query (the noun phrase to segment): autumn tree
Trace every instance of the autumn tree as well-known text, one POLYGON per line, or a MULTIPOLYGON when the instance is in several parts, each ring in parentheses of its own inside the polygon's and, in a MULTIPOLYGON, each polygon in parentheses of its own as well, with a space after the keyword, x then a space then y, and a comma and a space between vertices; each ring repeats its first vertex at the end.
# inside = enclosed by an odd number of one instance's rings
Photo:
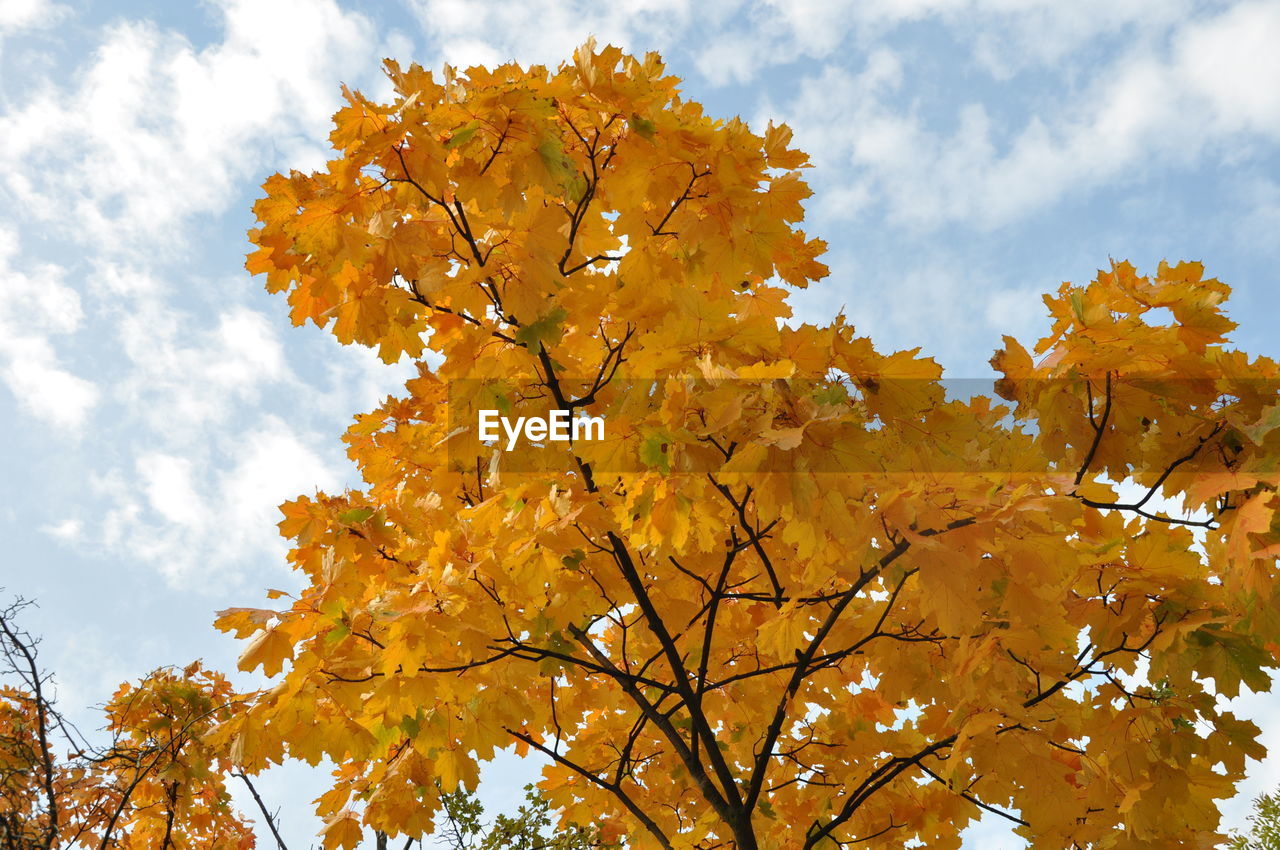
POLYGON ((20 599, 6 605, 0 612, 0 850, 23 850, 52 847, 59 832, 59 796, 66 779, 54 757, 53 742, 62 720, 49 694, 50 677, 38 662, 37 641, 19 625, 18 616, 28 603, 20 599))
POLYGON ((53 677, 38 661, 38 640, 19 625, 19 616, 29 603, 19 599, 0 611, 0 850, 52 850, 56 848, 119 848, 123 850, 178 850, 184 848, 215 850, 248 850, 256 841, 253 832, 233 809, 226 784, 234 767, 227 753, 211 750, 212 730, 228 721, 237 709, 239 700, 224 677, 195 663, 182 669, 160 668, 136 682, 122 684, 103 708, 105 740, 94 744, 62 715, 53 696, 53 677))
POLYGON ((884 354, 840 317, 821 327, 791 322, 787 294, 824 278, 823 243, 801 231, 807 160, 786 128, 715 119, 682 95, 659 59, 586 46, 562 67, 446 68, 442 75, 386 63, 395 94, 387 104, 348 91, 331 136, 336 155, 323 171, 271 176, 257 205, 250 269, 288 299, 293 320, 420 365, 404 394, 357 418, 344 438, 367 486, 288 502, 281 527, 306 588, 275 607, 223 611, 218 626, 249 640, 241 664, 278 680, 218 733, 247 773, 290 758, 339 766, 319 805, 327 847, 354 847, 366 828, 411 838, 431 831, 445 793, 476 786, 479 764, 510 745, 547 761, 540 787, 566 822, 596 824, 603 840, 660 848, 958 847, 960 830, 984 813, 1007 818, 1035 848, 1207 848, 1247 756, 1261 756, 1256 727, 1224 710, 1218 697, 1267 688, 1277 659, 1276 498, 1280 437, 1276 363, 1228 347, 1227 288, 1194 263, 1164 264, 1147 277, 1123 262, 1045 299, 1053 327, 1029 352, 1008 336, 994 359, 998 396, 948 397, 937 364, 913 350, 884 354), (588 413, 607 422, 606 438, 521 445, 482 439, 476 413, 487 408, 513 418, 588 413))

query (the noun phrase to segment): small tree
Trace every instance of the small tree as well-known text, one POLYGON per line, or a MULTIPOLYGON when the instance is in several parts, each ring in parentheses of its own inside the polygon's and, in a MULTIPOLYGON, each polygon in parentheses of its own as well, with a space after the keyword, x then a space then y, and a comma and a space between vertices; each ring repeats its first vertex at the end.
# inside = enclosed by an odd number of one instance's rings
MULTIPOLYGON (((644 847, 958 847, 960 830, 984 812, 1007 817, 1038 848, 1206 846, 1216 838, 1217 806, 1260 749, 1256 727, 1219 709, 1216 696, 1268 688, 1280 631, 1276 576, 1280 426, 1276 363, 1228 348, 1227 288, 1194 263, 1163 265, 1149 278, 1123 262, 1045 299, 1054 326, 1030 353, 1009 337, 993 361, 1004 406, 987 397, 948 399, 936 364, 912 351, 883 354, 839 317, 826 327, 788 323, 787 291, 823 278, 822 244, 800 231, 806 160, 785 128, 716 120, 681 95, 659 59, 586 47, 559 69, 507 65, 435 74, 387 63, 396 94, 384 105, 349 91, 331 137, 338 154, 324 171, 269 178, 248 267, 290 301, 293 319, 421 365, 405 394, 358 418, 345 437, 368 487, 289 502, 281 526, 307 587, 284 608, 227 610, 218 625, 252 639, 241 661, 280 680, 224 731, 248 771, 290 757, 339 765, 334 787, 320 800, 328 847, 354 847, 362 826, 415 837, 430 830, 446 792, 475 785, 479 763, 510 744, 550 761, 539 786, 568 822, 597 824, 602 839, 644 847), (479 410, 528 419, 589 413, 607 422, 606 438, 525 445, 483 439, 479 410)), ((922 325, 940 321, 919 304, 922 325)))
POLYGON ((501 814, 486 824, 482 805, 474 793, 464 788, 440 795, 444 823, 437 840, 450 850, 587 850, 621 845, 606 845, 597 836, 594 829, 579 825, 557 826, 555 814, 546 800, 533 786, 527 786, 523 803, 513 815, 501 814))
POLYGON ((28 603, 20 600, 0 611, 0 850, 48 850, 75 847, 133 850, 176 850, 180 848, 246 848, 254 842, 251 830, 232 809, 226 785, 232 765, 225 752, 214 751, 206 739, 216 724, 225 723, 238 707, 226 678, 193 664, 183 669, 160 668, 136 683, 123 684, 104 708, 108 742, 94 747, 60 714, 51 693, 52 675, 38 664, 38 640, 20 627, 17 619, 28 603))
MULTIPOLYGON (((261 844, 247 824, 233 811, 226 783, 234 778, 243 782, 259 811, 274 846, 288 850, 272 815, 249 776, 237 771, 226 753, 211 750, 211 743, 226 738, 211 731, 238 710, 240 701, 224 678, 194 663, 183 669, 160 668, 136 683, 123 684, 104 709, 109 745, 94 747, 60 714, 50 694, 54 678, 37 662, 38 639, 21 628, 17 619, 28 603, 20 599, 0 611, 0 803, 0 850, 46 850, 65 847, 133 848, 144 850, 210 848, 243 850, 261 844)), ((499 814, 489 822, 476 795, 462 788, 442 796, 441 843, 452 850, 589 850, 607 847, 590 827, 574 826, 556 832, 549 803, 532 787, 527 787, 524 802, 513 814, 499 814)), ((386 833, 373 834, 378 850, 388 847, 386 833)))
POLYGON ((1254 800, 1252 813, 1249 818, 1249 828, 1246 833, 1234 832, 1228 850, 1280 850, 1280 797, 1273 793, 1261 795, 1254 800))
POLYGON ((38 663, 36 641, 19 626, 18 616, 27 603, 19 600, 0 610, 0 850, 23 850, 53 847, 60 830, 59 792, 66 779, 53 755, 53 744, 61 719, 49 694, 50 678, 38 663))

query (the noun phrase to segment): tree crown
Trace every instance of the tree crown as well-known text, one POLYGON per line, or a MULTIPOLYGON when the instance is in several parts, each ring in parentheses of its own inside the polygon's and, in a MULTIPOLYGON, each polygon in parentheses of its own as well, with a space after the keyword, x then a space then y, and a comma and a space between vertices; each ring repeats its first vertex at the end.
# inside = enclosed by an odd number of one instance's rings
POLYGON ((289 298, 294 323, 313 321, 345 341, 422 359, 405 395, 359 417, 345 437, 367 487, 287 503, 281 528, 308 586, 283 609, 231 609, 218 624, 252 640, 241 662, 280 679, 223 732, 248 770, 290 757, 338 763, 333 789, 320 800, 329 846, 353 846, 361 824, 413 836, 429 830, 443 791, 476 785, 478 764, 510 744, 549 760, 541 787, 567 822, 598 824, 602 840, 663 847, 958 846, 961 829, 986 811, 1004 815, 1037 847, 1204 847, 1215 837, 1216 807, 1259 749, 1256 728, 1221 709, 1216 696, 1267 688, 1277 649, 1275 490, 1280 437, 1276 363, 1228 348, 1227 289, 1195 263, 1163 264, 1149 277, 1123 262, 1045 299, 1054 325, 1031 353, 1010 337, 994 359, 999 397, 948 398, 938 365, 914 351, 883 354, 839 317, 827 327, 788 324, 787 291, 823 278, 822 244, 800 231, 806 159, 783 126, 755 135, 742 121, 717 121, 682 96, 659 60, 586 46, 565 66, 429 71, 387 63, 396 97, 381 105, 350 91, 331 138, 339 155, 321 173, 277 175, 266 182, 248 267, 289 298), (474 412, 487 407, 525 416, 561 409, 605 417, 608 437, 511 453, 478 437, 474 412))

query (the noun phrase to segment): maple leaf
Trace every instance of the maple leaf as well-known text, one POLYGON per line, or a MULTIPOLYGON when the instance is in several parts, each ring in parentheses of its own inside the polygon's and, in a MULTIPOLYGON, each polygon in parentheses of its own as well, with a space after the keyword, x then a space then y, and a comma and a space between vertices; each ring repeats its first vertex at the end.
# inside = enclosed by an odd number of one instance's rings
POLYGON ((282 669, 284 661, 290 659, 293 654, 293 644, 283 632, 273 627, 262 630, 250 643, 243 652, 239 664, 240 670, 251 671, 261 665, 266 675, 274 675, 282 669))
POLYGON ((364 834, 361 827, 358 814, 349 810, 343 812, 338 816, 328 821, 321 830, 325 850, 354 850, 360 845, 364 834))

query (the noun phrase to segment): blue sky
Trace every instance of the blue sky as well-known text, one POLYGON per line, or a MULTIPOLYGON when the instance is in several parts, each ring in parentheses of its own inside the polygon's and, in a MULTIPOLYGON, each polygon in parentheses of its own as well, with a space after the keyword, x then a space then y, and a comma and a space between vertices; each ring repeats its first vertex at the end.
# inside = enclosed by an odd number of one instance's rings
MULTIPOLYGON (((529 3, 506 0, 221 0, 217 2, 0 0, 0 587, 40 602, 27 625, 45 635, 44 662, 58 671, 62 706, 87 725, 117 683, 159 665, 198 658, 231 669, 238 649, 210 626, 215 609, 259 602, 264 587, 294 587, 275 534, 276 504, 297 494, 356 483, 337 438, 352 415, 399 388, 408 367, 385 368, 367 351, 341 347, 313 328, 291 329, 282 300, 269 297, 242 271, 250 204, 268 173, 320 165, 342 81, 377 96, 383 56, 423 63, 559 62, 590 34, 638 52, 657 49, 713 115, 788 121, 815 162, 808 229, 830 241, 831 278, 795 300, 801 319, 824 322, 841 308, 884 349, 921 346, 957 378, 982 378, 1002 332, 1032 341, 1046 327, 1039 295, 1066 280, 1084 281, 1115 257, 1150 271, 1161 258, 1198 260, 1232 287, 1237 346, 1276 358, 1280 213, 1280 1, 1198 3, 1185 0, 775 0, 655 0, 529 3)), ((316 828, 305 812, 319 781, 290 769, 263 782, 300 848, 316 828)), ((1257 765, 1227 817, 1241 823, 1249 796, 1280 783, 1280 758, 1257 765)), ((1280 700, 1257 697, 1240 701, 1280 753, 1280 700)), ((501 802, 535 771, 507 763, 490 775, 486 796, 501 802)), ((1019 847, 997 823, 974 829, 968 847, 1019 847)))

